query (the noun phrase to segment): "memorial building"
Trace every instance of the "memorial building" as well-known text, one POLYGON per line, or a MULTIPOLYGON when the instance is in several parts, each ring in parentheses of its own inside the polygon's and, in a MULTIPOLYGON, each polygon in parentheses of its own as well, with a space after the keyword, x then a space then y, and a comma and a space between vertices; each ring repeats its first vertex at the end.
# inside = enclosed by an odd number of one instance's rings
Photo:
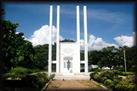
POLYGON ((49 45, 48 62, 48 74, 50 75, 54 73, 55 74, 55 79, 89 79, 88 68, 88 49, 87 30, 87 6, 83 6, 83 16, 84 38, 84 60, 80 60, 80 6, 76 6, 76 30, 73 31, 76 31, 76 38, 77 38, 75 42, 62 42, 59 40, 60 32, 60 10, 61 10, 59 5, 58 4, 56 8, 57 12, 56 25, 57 29, 56 47, 56 60, 52 60, 52 32, 53 14, 53 7, 54 6, 50 5, 49 20, 49 24, 50 28, 49 35, 50 36, 49 41, 49 45), (54 64, 55 66, 56 71, 54 72, 52 70, 54 64), (82 72, 81 73, 81 68, 84 67, 84 71, 82 72))

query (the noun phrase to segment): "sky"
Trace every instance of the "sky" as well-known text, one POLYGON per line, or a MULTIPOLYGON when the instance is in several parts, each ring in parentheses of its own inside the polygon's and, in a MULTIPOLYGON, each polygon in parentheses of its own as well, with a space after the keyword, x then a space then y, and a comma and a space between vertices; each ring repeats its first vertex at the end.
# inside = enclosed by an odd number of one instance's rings
MULTIPOLYGON (((130 47, 133 46, 134 23, 134 4, 132 3, 88 3, 84 4, 79 4, 80 8, 80 21, 81 49, 84 41, 83 37, 84 33, 83 28, 83 6, 85 5, 87 6, 88 20, 88 38, 89 50, 99 50, 105 47, 110 46, 114 46, 116 47, 125 45, 130 47)), ((24 34, 25 39, 29 40, 34 46, 39 45, 47 44, 49 39, 49 7, 50 7, 49 3, 37 3, 39 4, 33 3, 4 3, 5 15, 5 19, 9 20, 14 23, 19 23, 19 27, 17 28, 17 32, 23 32, 24 34)), ((61 40, 65 39, 69 39, 76 40, 76 8, 77 4, 73 3, 69 3, 69 4, 65 3, 61 3, 60 6, 60 38, 61 40)), ((56 40, 56 6, 57 6, 54 2, 53 7, 53 32, 52 39, 54 43, 56 40)))

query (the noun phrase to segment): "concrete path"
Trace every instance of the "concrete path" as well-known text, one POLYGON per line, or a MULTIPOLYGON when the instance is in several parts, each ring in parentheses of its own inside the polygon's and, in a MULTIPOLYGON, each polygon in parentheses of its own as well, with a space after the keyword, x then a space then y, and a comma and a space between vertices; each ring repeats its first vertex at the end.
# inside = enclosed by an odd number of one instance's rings
POLYGON ((50 90, 54 91, 52 90, 58 91, 56 90, 60 91, 64 90, 63 91, 69 90, 68 91, 72 90, 71 91, 73 90, 74 91, 74 90, 81 91, 81 90, 84 91, 93 91, 94 90, 103 91, 101 90, 106 91, 106 90, 97 83, 96 83, 92 80, 54 80, 50 82, 49 85, 47 89, 47 91, 52 91, 50 90))

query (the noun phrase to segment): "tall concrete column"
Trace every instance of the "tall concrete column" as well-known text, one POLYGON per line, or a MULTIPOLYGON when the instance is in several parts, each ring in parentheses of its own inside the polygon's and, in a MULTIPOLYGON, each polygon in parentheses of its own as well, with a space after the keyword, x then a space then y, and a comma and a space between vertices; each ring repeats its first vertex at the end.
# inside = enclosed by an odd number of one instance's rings
MULTIPOLYGON (((77 62, 79 65, 77 65, 78 67, 80 69, 80 7, 78 6, 76 6, 76 21, 77 27, 76 25, 77 30, 76 28, 77 32, 77 38, 78 52, 78 56, 77 54, 78 58, 77 62), (78 62, 78 60, 79 60, 79 61, 78 62)), ((81 71, 79 69, 79 72, 81 71)))
POLYGON ((83 16, 84 20, 84 48, 85 48, 84 52, 85 66, 85 71, 87 74, 88 70, 88 43, 87 36, 88 38, 87 33, 87 7, 85 5, 83 8, 83 14, 84 18, 83 16))
MULTIPOLYGON (((77 28, 76 26, 77 30, 76 28, 77 32, 77 42, 78 48, 78 52, 77 56, 78 56, 77 62, 79 65, 76 66, 80 69, 80 9, 79 6, 76 6, 76 20, 77 28)), ((79 71, 80 73, 80 70, 79 71)))
POLYGON ((49 48, 48 53, 48 73, 49 77, 51 73, 52 61, 52 28, 53 14, 53 7, 54 6, 50 5, 50 9, 49 22, 49 28, 50 26, 49 35, 49 46, 48 50, 49 48))
POLYGON ((80 10, 78 5, 76 8, 76 15, 77 27, 77 42, 80 43, 80 10))
POLYGON ((59 39, 60 29, 60 25, 59 27, 60 23, 60 7, 61 6, 57 5, 57 23, 56 21, 57 29, 57 34, 56 32, 57 36, 57 38, 56 42, 57 40, 56 45, 56 72, 59 73, 60 71, 59 72, 60 67, 59 69, 60 65, 59 67, 60 63, 60 59, 59 61, 60 57, 59 59, 59 52, 60 54, 59 49, 59 39))

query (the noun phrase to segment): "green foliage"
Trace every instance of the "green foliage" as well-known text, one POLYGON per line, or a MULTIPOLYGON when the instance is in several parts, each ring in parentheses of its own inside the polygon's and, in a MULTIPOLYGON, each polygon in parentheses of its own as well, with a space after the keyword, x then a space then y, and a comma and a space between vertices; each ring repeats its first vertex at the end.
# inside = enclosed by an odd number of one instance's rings
POLYGON ((108 79, 104 81, 104 84, 109 87, 112 88, 114 85, 112 80, 108 79))
POLYGON ((39 89, 39 90, 43 88, 45 84, 49 81, 48 76, 46 73, 42 73, 38 72, 39 73, 35 73, 30 75, 25 76, 22 80, 26 81, 31 84, 32 84, 33 87, 39 89))
POLYGON ((125 73, 129 75, 126 77, 130 77, 126 79, 128 79, 128 80, 124 80, 120 77, 118 76, 123 73, 124 72, 122 72, 115 70, 102 70, 100 71, 96 71, 91 73, 90 75, 91 79, 95 80, 102 83, 109 88, 113 89, 115 91, 115 90, 118 91, 116 90, 121 91, 135 91, 135 83, 134 85, 133 80, 129 80, 129 79, 134 78, 130 75, 133 73, 127 73, 129 72, 125 73))
POLYGON ((132 83, 128 81, 124 80, 120 81, 117 85, 116 83, 115 90, 122 91, 135 91, 135 84, 132 83))
POLYGON ((125 70, 124 67, 124 65, 121 65, 116 67, 113 69, 120 71, 121 72, 125 70))
POLYGON ((105 67, 109 67, 111 69, 115 69, 120 71, 124 71, 124 65, 123 50, 127 51, 126 52, 126 57, 127 67, 127 71, 133 71, 131 72, 135 71, 136 67, 135 69, 136 65, 135 67, 136 61, 135 62, 136 58, 136 51, 135 47, 128 47, 120 48, 122 47, 116 48, 112 46, 113 47, 108 47, 101 49, 103 50, 95 51, 89 51, 89 56, 88 54, 89 62, 90 66, 91 64, 98 65, 100 68, 105 67))
POLYGON ((111 70, 112 66, 116 66, 117 64, 117 55, 115 54, 118 54, 118 49, 116 49, 116 48, 112 46, 112 47, 103 48, 101 51, 103 53, 102 58, 101 56, 99 63, 98 61, 98 65, 102 68, 103 66, 108 67, 109 67, 111 70))
POLYGON ((76 42, 74 40, 70 39, 65 39, 60 42, 76 42))
POLYGON ((22 77, 24 77, 29 74, 32 73, 32 70, 22 67, 15 67, 17 68, 13 68, 7 73, 5 75, 6 78, 17 79, 22 79, 22 77))
POLYGON ((108 79, 112 80, 116 78, 118 79, 119 78, 118 75, 118 71, 112 70, 114 71, 110 70, 112 71, 108 70, 103 70, 101 71, 96 71, 90 74, 90 77, 95 80, 102 83, 106 82, 104 81, 108 79))
POLYGON ((44 69, 44 66, 45 68, 48 64, 48 45, 47 44, 45 45, 39 45, 34 47, 35 53, 34 59, 34 63, 35 67, 40 69, 44 69))
POLYGON ((47 73, 39 72, 39 70, 37 69, 30 69, 22 67, 18 67, 11 69, 11 70, 3 76, 7 79, 11 78, 9 79, 14 80, 22 80, 26 82, 28 84, 30 85, 28 86, 32 86, 37 89, 42 89, 42 88, 49 80, 47 73))
MULTIPOLYGON (((46 45, 39 45, 34 47, 34 51, 35 51, 33 65, 36 67, 34 68, 38 68, 42 70, 45 69, 43 70, 47 70, 48 62, 48 44, 44 44, 46 45)), ((52 59, 55 60, 56 60, 56 44, 52 45, 52 59)))
POLYGON ((93 78, 97 81, 100 82, 100 77, 99 73, 96 73, 93 78))
POLYGON ((12 65, 10 60, 13 58, 14 54, 14 49, 17 47, 14 47, 12 48, 14 42, 15 32, 16 32, 15 29, 17 28, 18 24, 13 24, 9 21, 2 20, 2 27, 0 35, 1 34, 0 38, 1 36, 0 40, 1 38, 0 49, 0 53, 2 53, 1 58, 2 56, 1 61, 4 63, 2 63, 5 69, 3 70, 5 70, 9 69, 12 65))
POLYGON ((3 20, 2 23, 2 27, 1 34, 2 32, 0 47, 1 47, 0 52, 4 53, 2 55, 2 60, 5 72, 6 71, 7 71, 11 69, 13 67, 21 66, 31 68, 33 67, 32 62, 33 64, 33 58, 34 52, 33 47, 31 43, 31 42, 28 41, 24 39, 23 33, 16 32, 16 28, 18 27, 18 24, 15 24, 9 21, 3 20))
MULTIPOLYGON (((95 65, 100 61, 102 56, 103 56, 102 52, 98 51, 89 51, 88 56, 90 66, 92 63, 94 65, 95 63, 95 65)), ((83 52, 83 54, 84 54, 84 53, 83 52)))
POLYGON ((121 75, 124 76, 133 75, 135 73, 131 72, 121 72, 120 76, 121 75))
POLYGON ((101 83, 102 83, 106 82, 104 81, 108 79, 107 77, 102 77, 101 79, 101 83))

